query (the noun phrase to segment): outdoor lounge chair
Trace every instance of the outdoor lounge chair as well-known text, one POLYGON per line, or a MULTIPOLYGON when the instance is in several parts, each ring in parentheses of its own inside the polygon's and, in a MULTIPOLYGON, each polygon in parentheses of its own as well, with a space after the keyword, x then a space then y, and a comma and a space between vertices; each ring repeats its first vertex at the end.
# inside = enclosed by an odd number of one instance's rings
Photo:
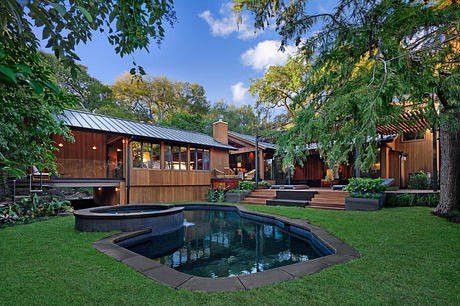
POLYGON ((41 180, 39 179, 45 180, 49 180, 50 178, 50 173, 40 172, 36 166, 32 166, 32 171, 34 171, 30 174, 28 175, 30 176, 32 180, 41 180))

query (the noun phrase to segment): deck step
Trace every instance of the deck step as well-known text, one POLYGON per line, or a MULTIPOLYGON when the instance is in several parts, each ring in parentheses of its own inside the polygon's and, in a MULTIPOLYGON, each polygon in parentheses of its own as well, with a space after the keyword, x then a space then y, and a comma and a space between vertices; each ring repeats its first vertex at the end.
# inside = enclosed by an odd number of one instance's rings
POLYGON ((322 202, 310 201, 308 206, 307 207, 315 206, 316 207, 336 207, 344 209, 345 207, 345 203, 329 202, 328 203, 322 202))
POLYGON ((318 206, 312 205, 308 205, 304 208, 320 209, 331 210, 345 210, 344 208, 328 206, 318 206))

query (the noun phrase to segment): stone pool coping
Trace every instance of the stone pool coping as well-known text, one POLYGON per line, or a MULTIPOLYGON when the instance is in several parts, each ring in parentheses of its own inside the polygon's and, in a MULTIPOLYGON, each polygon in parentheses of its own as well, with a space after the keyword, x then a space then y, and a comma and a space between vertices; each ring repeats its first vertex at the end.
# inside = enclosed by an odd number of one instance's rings
POLYGON ((208 292, 229 292, 252 289, 297 278, 315 273, 334 265, 348 262, 360 258, 360 254, 352 247, 337 238, 324 229, 313 225, 306 219, 296 219, 274 214, 253 211, 239 205, 196 203, 174 205, 180 207, 190 206, 231 207, 236 208, 242 213, 281 222, 288 226, 292 226, 309 231, 335 254, 325 256, 303 262, 280 267, 256 273, 233 277, 211 278, 198 277, 180 272, 166 266, 156 261, 143 256, 117 245, 121 241, 138 236, 151 233, 151 229, 123 232, 101 239, 93 243, 93 247, 100 251, 129 266, 148 277, 161 283, 176 289, 184 289, 208 292))

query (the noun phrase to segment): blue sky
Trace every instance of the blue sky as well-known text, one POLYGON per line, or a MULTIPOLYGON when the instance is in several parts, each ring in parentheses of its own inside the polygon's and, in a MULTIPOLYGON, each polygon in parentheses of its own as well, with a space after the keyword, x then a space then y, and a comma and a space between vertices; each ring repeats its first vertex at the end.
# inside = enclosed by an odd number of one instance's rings
MULTIPOLYGON (((278 52, 280 37, 272 28, 259 33, 254 33, 253 23, 248 15, 243 16, 243 22, 238 28, 231 7, 231 1, 200 0, 198 1, 174 1, 177 17, 177 21, 173 28, 166 26, 166 35, 159 48, 155 43, 150 46, 150 53, 139 51, 133 55, 137 64, 143 66, 145 71, 151 75, 164 75, 177 81, 197 83, 204 87, 209 101, 214 102, 222 99, 229 104, 233 103, 238 106, 256 101, 247 92, 251 79, 262 77, 267 66, 284 64, 288 54, 295 51, 295 47, 288 47, 286 53, 278 52)), ((113 84, 116 77, 132 68, 132 57, 119 58, 103 33, 94 32, 93 40, 84 45, 79 45, 76 50, 81 60, 81 64, 87 66, 90 75, 109 85, 113 84)), ((312 11, 320 12, 325 9, 321 6, 331 0, 318 1, 311 2, 312 11)))

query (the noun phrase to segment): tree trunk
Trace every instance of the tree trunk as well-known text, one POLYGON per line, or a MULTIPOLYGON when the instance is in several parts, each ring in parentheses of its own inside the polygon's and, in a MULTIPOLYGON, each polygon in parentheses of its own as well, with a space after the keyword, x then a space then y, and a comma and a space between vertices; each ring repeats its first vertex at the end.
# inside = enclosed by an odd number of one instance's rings
POLYGON ((460 113, 457 113, 455 117, 457 123, 450 121, 446 124, 441 125, 440 130, 440 155, 441 159, 440 172, 440 201, 438 205, 434 210, 433 213, 443 215, 447 214, 453 210, 460 210, 460 131, 455 131, 452 127, 456 126, 458 127, 460 123, 460 113))
POLYGON ((6 200, 5 180, 4 170, 0 170, 0 202, 2 202, 6 200))

